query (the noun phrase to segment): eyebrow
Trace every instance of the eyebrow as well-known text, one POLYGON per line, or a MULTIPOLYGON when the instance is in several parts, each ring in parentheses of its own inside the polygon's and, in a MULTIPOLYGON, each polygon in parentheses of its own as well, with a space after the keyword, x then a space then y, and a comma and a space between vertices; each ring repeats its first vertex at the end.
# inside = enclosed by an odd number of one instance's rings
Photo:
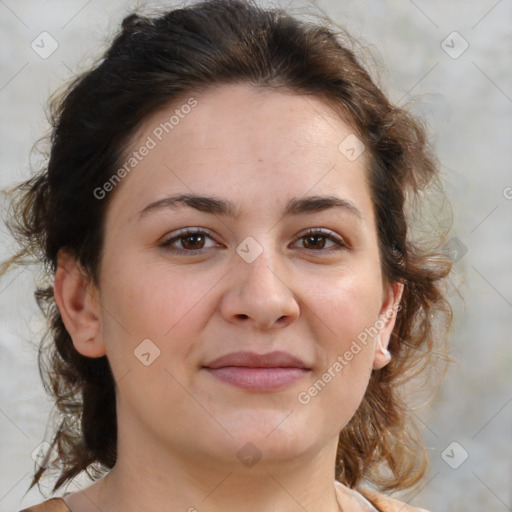
MULTIPOLYGON (((143 217, 152 212, 164 209, 175 208, 186 206, 208 214, 225 216, 235 218, 239 217, 240 211, 233 202, 213 197, 203 196, 192 194, 181 194, 164 198, 151 203, 142 209, 139 213, 139 217, 143 217)), ((342 209, 350 213, 361 221, 364 221, 364 217, 361 211, 349 200, 334 196, 310 196, 301 198, 292 198, 287 204, 284 211, 284 217, 288 216, 315 213, 335 208, 342 209)))

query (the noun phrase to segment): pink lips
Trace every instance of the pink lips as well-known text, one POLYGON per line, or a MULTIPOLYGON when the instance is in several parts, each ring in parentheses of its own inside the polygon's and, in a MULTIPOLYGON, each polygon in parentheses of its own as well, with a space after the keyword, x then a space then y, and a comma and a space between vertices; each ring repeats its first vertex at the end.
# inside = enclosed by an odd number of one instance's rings
POLYGON ((285 388, 305 376, 310 370, 303 361, 286 352, 278 351, 265 354, 260 354, 245 351, 232 353, 218 358, 202 367, 212 375, 220 380, 240 388, 252 391, 273 391, 285 388))

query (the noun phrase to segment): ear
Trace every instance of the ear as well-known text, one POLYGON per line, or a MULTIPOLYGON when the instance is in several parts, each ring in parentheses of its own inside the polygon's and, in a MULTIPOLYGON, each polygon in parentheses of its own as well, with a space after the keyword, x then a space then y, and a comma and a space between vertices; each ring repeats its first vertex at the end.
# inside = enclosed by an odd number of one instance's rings
POLYGON ((378 332, 376 339, 375 351, 373 365, 373 369, 380 369, 387 365, 392 358, 388 350, 388 346, 393 329, 396 321, 397 313, 400 307, 400 302, 403 292, 404 286, 402 283, 392 282, 388 286, 376 325, 378 332))
POLYGON ((92 358, 100 357, 106 354, 105 348, 102 337, 101 322, 101 310, 97 288, 92 282, 74 256, 62 249, 58 252, 57 265, 54 283, 54 297, 65 327, 72 339, 75 349, 84 356, 92 358))

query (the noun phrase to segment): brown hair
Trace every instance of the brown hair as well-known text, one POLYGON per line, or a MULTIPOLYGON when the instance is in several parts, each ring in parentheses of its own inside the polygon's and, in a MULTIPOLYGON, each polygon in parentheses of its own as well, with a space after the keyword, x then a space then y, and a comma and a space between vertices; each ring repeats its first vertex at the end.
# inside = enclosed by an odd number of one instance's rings
MULTIPOLYGON (((132 14, 123 19, 122 28, 101 60, 93 68, 74 79, 67 89, 51 103, 51 146, 49 156, 41 170, 12 191, 14 198, 9 227, 21 245, 20 251, 3 265, 2 274, 12 265, 43 262, 47 281, 34 294, 48 321, 48 331, 41 342, 39 365, 46 391, 53 396, 61 420, 52 440, 61 469, 54 491, 80 473, 94 469, 97 476, 115 465, 117 432, 114 381, 107 358, 89 359, 76 352, 53 298, 53 281, 59 248, 69 248, 92 279, 97 284, 105 214, 111 195, 99 201, 92 192, 110 179, 123 161, 123 154, 132 136, 150 114, 183 96, 216 85, 244 82, 261 88, 314 96, 325 100, 348 121, 364 143, 370 157, 368 176, 377 224, 383 275, 390 281, 404 282, 405 288, 389 347, 393 359, 386 367, 373 372, 364 399, 350 423, 340 432, 335 477, 352 488, 365 481, 386 490, 405 489, 419 482, 429 459, 402 392, 403 384, 445 355, 452 312, 441 287, 452 266, 440 249, 442 234, 437 230, 429 234, 430 245, 412 238, 410 207, 419 201, 426 186, 439 182, 438 165, 429 148, 422 124, 405 110, 391 104, 358 61, 344 30, 325 20, 317 23, 302 21, 279 9, 263 9, 250 2, 235 0, 210 0, 150 17, 132 14)), ((38 483, 46 469, 39 467, 29 488, 38 483)))

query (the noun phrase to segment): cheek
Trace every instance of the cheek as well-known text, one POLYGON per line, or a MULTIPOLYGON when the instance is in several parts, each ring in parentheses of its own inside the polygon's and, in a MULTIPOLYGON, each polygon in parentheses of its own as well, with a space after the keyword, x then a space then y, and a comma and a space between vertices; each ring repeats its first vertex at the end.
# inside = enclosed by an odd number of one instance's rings
POLYGON ((375 323, 378 317, 380 308, 380 289, 378 285, 378 276, 374 279, 367 273, 354 274, 335 280, 331 279, 322 292, 311 296, 310 304, 315 306, 315 311, 326 326, 328 330, 332 335, 330 344, 336 346, 340 352, 345 350, 357 336, 366 331, 375 323))
MULTIPOLYGON (((357 408, 364 395, 372 370, 374 355, 374 341, 372 328, 377 320, 380 309, 380 292, 378 276, 370 277, 372 273, 360 274, 353 273, 353 277, 347 277, 337 280, 331 280, 329 286, 324 287, 323 291, 310 297, 309 303, 320 320, 324 337, 317 333, 318 346, 322 354, 320 359, 322 363, 316 372, 314 387, 306 391, 304 401, 314 398, 318 406, 328 404, 341 412, 335 421, 348 421, 357 408)), ((336 428, 340 425, 336 423, 336 428)))
POLYGON ((325 428, 334 436, 350 421, 359 406, 367 388, 372 370, 374 340, 367 333, 376 320, 379 310, 373 286, 360 279, 346 279, 333 284, 323 292, 310 297, 308 302, 314 309, 312 318, 316 315, 320 320, 316 339, 321 362, 307 388, 303 388, 298 396, 299 408, 305 407, 304 411, 319 428, 325 428))
POLYGON ((117 320, 129 332, 136 336, 143 336, 156 335, 161 337, 186 314, 187 308, 190 309, 190 304, 200 293, 196 283, 192 283, 178 272, 160 265, 155 265, 151 262, 135 259, 131 261, 121 261, 109 275, 104 277, 105 291, 102 295, 105 308, 109 308, 113 320, 117 320))
POLYGON ((123 396, 123 402, 147 417, 151 417, 151 409, 157 402, 162 408, 159 413, 163 414, 167 404, 172 403, 174 412, 190 406, 190 398, 178 383, 185 383, 187 378, 187 366, 181 363, 187 360, 193 345, 190 341, 201 327, 197 322, 199 315, 194 314, 201 306, 200 300, 205 294, 205 289, 199 289, 199 283, 192 282, 186 277, 157 265, 125 261, 120 263, 103 281, 105 292, 102 296, 103 324, 103 334, 107 348, 107 355, 115 377, 119 384, 119 396, 123 396))
POLYGON ((134 362, 134 352, 143 340, 150 339, 158 348, 160 355, 183 356, 191 349, 191 344, 186 342, 203 329, 208 317, 204 309, 208 301, 208 294, 219 278, 192 270, 175 269, 165 263, 134 259, 121 261, 116 266, 110 263, 108 267, 114 269, 103 277, 102 307, 103 305, 103 333, 108 353, 125 368, 132 369, 134 362))

